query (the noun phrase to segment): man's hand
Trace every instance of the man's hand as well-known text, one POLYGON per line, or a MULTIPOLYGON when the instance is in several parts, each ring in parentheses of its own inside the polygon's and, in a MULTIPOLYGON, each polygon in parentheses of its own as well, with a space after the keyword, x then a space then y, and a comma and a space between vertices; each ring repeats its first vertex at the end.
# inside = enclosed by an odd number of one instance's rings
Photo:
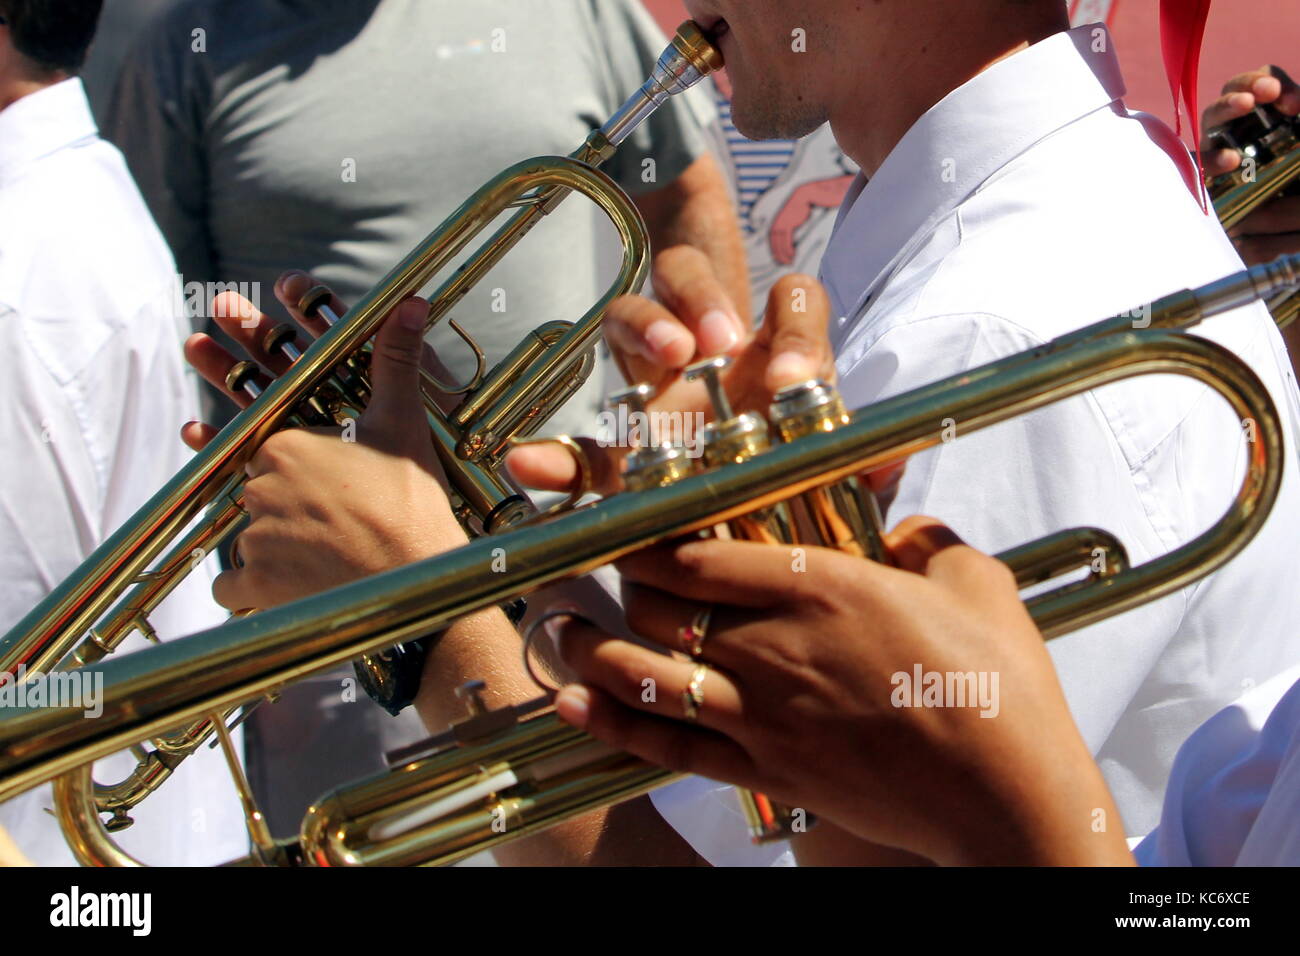
MULTIPOLYGON (((250 523, 237 539, 234 552, 239 566, 220 575, 214 583, 214 598, 230 610, 273 607, 436 554, 466 542, 466 536, 453 516, 420 399, 420 371, 427 303, 418 298, 399 304, 376 336, 371 368, 372 399, 355 426, 347 429, 286 429, 268 438, 249 461, 244 491, 250 523)), ((239 295, 225 292, 213 306, 221 326, 271 375, 285 372, 287 361, 263 352, 260 344, 274 323, 239 295)), ((243 406, 250 398, 225 389, 225 375, 237 359, 207 335, 194 335, 186 344, 186 355, 201 375, 243 406)), ((277 295, 289 306, 312 284, 310 278, 297 272, 277 282, 277 295)), ((213 436, 211 426, 189 422, 182 435, 192 447, 201 448, 213 436)), ((320 334, 324 326, 294 315, 311 334, 320 334)))
POLYGON ((636 194, 632 199, 644 218, 653 249, 668 249, 679 246, 693 246, 709 259, 714 270, 730 293, 739 315, 747 327, 752 321, 748 270, 745 247, 726 177, 716 158, 709 152, 697 159, 672 182, 663 188, 636 194))
POLYGON ((244 495, 250 522, 235 543, 239 566, 220 575, 212 586, 215 599, 229 609, 269 608, 425 558, 468 541, 452 514, 419 397, 419 368, 427 303, 415 299, 399 306, 377 335, 371 366, 372 399, 352 433, 342 429, 287 429, 268 438, 248 464, 244 495))
MULTIPOLYGON (((288 429, 270 437, 250 462, 245 502, 252 521, 238 539, 237 551, 242 567, 223 573, 214 583, 215 598, 229 609, 268 608, 436 554, 465 542, 466 537, 450 510, 419 394, 419 364, 431 361, 422 344, 427 303, 411 299, 395 308, 377 336, 371 366, 372 398, 355 431, 355 442, 344 441, 342 429, 288 429)), ((462 706, 449 691, 470 679, 491 678, 484 698, 490 708, 514 704, 535 696, 538 691, 522 665, 518 634, 498 609, 489 609, 454 623, 428 656, 416 709, 432 734, 462 715, 462 706)), ((665 823, 645 797, 596 811, 496 851, 503 864, 562 864, 681 865, 696 862, 695 853, 665 823)), ((220 326, 271 375, 284 373, 287 363, 262 351, 260 343, 276 324, 236 294, 226 292, 215 305, 220 326)), ((225 389, 225 375, 238 360, 208 336, 195 334, 186 344, 186 356, 202 376, 243 407, 251 399, 225 389)), ((295 309, 298 299, 316 282, 302 273, 291 273, 277 282, 276 295, 311 336, 323 334, 324 324, 307 320, 295 309)), ((216 433, 211 426, 191 422, 182 434, 198 450, 216 433)), ((337 299, 330 305, 338 316, 347 311, 337 299)))
MULTIPOLYGON (((283 355, 267 353, 262 347, 266 337, 279 324, 273 318, 263 313, 244 297, 233 292, 224 292, 213 298, 210 308, 216 323, 233 341, 248 359, 258 364, 265 372, 260 383, 264 386, 269 379, 283 374, 291 365, 283 355)), ((195 333, 185 341, 184 357, 200 376, 241 409, 253 402, 245 392, 232 392, 226 385, 226 374, 241 360, 206 333, 195 333)), ((300 298, 317 283, 305 273, 289 272, 280 277, 274 288, 275 295, 288 311, 296 323, 314 339, 323 334, 329 328, 323 319, 306 317, 296 308, 300 298)), ((194 450, 202 450, 219 430, 208 423, 191 422, 182 427, 181 439, 194 450)), ((334 296, 328 304, 337 315, 343 315, 347 308, 334 296)), ((299 339, 294 343, 300 351, 305 351, 306 343, 299 339)))
MULTIPOLYGON (((1260 105, 1271 104, 1284 114, 1291 116, 1300 115, 1300 87, 1278 67, 1266 66, 1256 70, 1238 75, 1225 84, 1222 96, 1206 109, 1203 116, 1203 127, 1209 131, 1247 114, 1260 105)), ((1272 261, 1280 255, 1300 251, 1300 196, 1287 196, 1268 202, 1228 231, 1245 263, 1256 265, 1272 261)), ((1203 163, 1207 176, 1215 177, 1232 172, 1241 166, 1243 158, 1238 150, 1215 148, 1208 134, 1201 144, 1203 163)))
POLYGON ((732 782, 827 818, 863 839, 906 850, 939 862, 1121 862, 1129 859, 1117 810, 1072 720, 1043 641, 1021 602, 1009 568, 963 545, 951 531, 931 519, 906 520, 889 538, 897 570, 824 549, 806 548, 806 570, 799 570, 785 548, 716 539, 661 546, 623 560, 629 625, 641 638, 675 652, 686 651, 682 630, 707 606, 713 610, 698 662, 608 637, 574 620, 557 626, 564 656, 585 683, 566 688, 556 701, 560 717, 611 745, 672 769, 732 782), (976 677, 966 702, 943 699, 916 708, 925 686, 907 687, 917 670, 976 677), (696 723, 686 722, 682 697, 700 662, 707 664, 696 723), (1098 809, 1108 816, 1105 832, 1095 832, 1098 809))
MULTIPOLYGON (((682 382, 681 371, 700 359, 726 354, 735 360, 722 379, 735 411, 766 411, 773 394, 782 387, 815 378, 834 381, 834 363, 827 333, 830 305, 824 290, 814 278, 798 275, 783 277, 771 289, 765 320, 757 330, 749 329, 706 256, 693 247, 679 246, 662 252, 655 260, 653 283, 658 302, 641 296, 627 296, 613 303, 604 322, 605 338, 625 379, 630 383, 649 383, 659 393, 649 410, 713 417, 703 384, 682 382)), ((513 476, 525 486, 555 491, 569 491, 577 475, 571 456, 556 446, 538 445, 517 449, 507 460, 513 476)), ((592 466, 594 489, 607 494, 619 490, 621 461, 628 449, 603 448, 586 439, 583 447, 592 466)))

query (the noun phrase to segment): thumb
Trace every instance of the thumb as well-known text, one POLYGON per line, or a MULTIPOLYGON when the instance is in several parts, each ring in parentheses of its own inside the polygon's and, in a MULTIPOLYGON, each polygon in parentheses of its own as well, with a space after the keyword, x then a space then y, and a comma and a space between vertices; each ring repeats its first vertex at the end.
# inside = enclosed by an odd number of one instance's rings
POLYGON ((390 314, 375 338, 370 370, 371 397, 361 421, 362 429, 371 437, 386 445, 403 446, 412 434, 424 435, 424 420, 420 389, 423 342, 429 307, 427 301, 418 297, 403 301, 390 314))
POLYGON ((772 288, 762 335, 766 342, 770 359, 765 376, 767 388, 773 393, 786 386, 817 378, 833 381, 835 368, 828 332, 831 307, 829 298, 820 283, 811 277, 803 275, 792 275, 781 278, 772 288))
POLYGON ((947 549, 956 546, 963 546, 964 542, 952 529, 936 519, 925 516, 909 516, 885 536, 885 543, 897 566, 903 570, 926 575, 931 560, 947 549))
MULTIPOLYGON (((512 477, 526 488, 569 493, 574 490, 580 476, 574 456, 559 443, 540 441, 534 443, 517 445, 506 457, 506 465, 512 477)), ((621 462, 627 452, 623 449, 604 446, 589 438, 578 438, 589 473, 587 477, 591 491, 608 496, 621 491, 621 462)))

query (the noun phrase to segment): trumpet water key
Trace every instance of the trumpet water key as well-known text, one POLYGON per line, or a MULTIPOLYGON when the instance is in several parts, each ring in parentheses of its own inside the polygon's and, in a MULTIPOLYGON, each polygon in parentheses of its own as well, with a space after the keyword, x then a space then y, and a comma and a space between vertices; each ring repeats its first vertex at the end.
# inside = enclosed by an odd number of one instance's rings
MULTIPOLYGON (((1002 554, 1024 587, 1082 568, 1087 574, 1027 598, 1026 607, 1046 637, 1057 636, 1175 592, 1222 566, 1250 542, 1268 516, 1282 483, 1283 425, 1266 387, 1246 364, 1213 342, 1184 333, 1200 320, 1300 285, 1300 255, 1154 302, 1140 330, 1126 314, 859 410, 837 427, 804 435, 738 461, 689 473, 672 448, 648 449, 634 467, 670 480, 633 480, 636 489, 320 595, 130 655, 88 664, 103 683, 103 714, 93 722, 52 708, 0 707, 0 800, 59 777, 57 812, 81 858, 105 864, 130 862, 105 835, 88 786, 88 762, 180 725, 260 697, 285 683, 423 633, 561 579, 586 573, 651 544, 721 526, 939 445, 954 424, 957 438, 1107 384, 1144 374, 1184 375, 1216 391, 1242 423, 1246 463, 1241 484, 1222 517, 1198 536, 1161 556, 1132 567, 1115 537, 1094 528, 1068 529, 1002 554), (508 572, 494 571, 494 551, 502 547, 510 556, 508 572)), ((394 769, 327 795, 310 811, 298 839, 265 847, 245 862, 335 865, 450 862, 654 788, 675 775, 604 746, 559 721, 542 699, 497 711, 471 705, 471 715, 448 733, 406 754, 394 769)))

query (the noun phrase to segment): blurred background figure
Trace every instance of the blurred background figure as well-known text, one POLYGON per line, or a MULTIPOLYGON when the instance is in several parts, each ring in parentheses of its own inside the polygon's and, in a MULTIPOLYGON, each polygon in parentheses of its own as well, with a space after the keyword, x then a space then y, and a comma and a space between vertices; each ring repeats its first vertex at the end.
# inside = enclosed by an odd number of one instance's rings
MULTIPOLYGON (((0 448, 8 464, 0 473, 0 633, 12 627, 181 467, 189 453, 175 440, 175 429, 197 413, 197 388, 180 355, 183 328, 174 264, 117 150, 100 139, 77 73, 94 33, 100 5, 96 0, 0 0, 0 348, 9 360, 0 382, 0 448)), ((247 853, 240 809, 220 751, 204 749, 134 814, 139 824, 116 835, 125 848, 150 863, 209 866, 247 853)), ((53 817, 48 785, 0 805, 0 823, 28 858, 41 865, 71 865, 74 861, 53 817)), ((162 638, 199 631, 226 619, 210 597, 210 574, 196 573, 150 619, 162 638)), ((135 757, 125 753, 97 765, 97 779, 117 782, 135 767, 135 757)), ((136 635, 124 650, 146 646, 136 635)))
POLYGON ((111 102, 112 94, 128 52, 140 34, 154 18, 177 4, 180 0, 103 0, 103 8, 96 36, 80 74, 95 119, 103 126, 106 112, 111 102))
MULTIPOLYGON (((488 178, 530 155, 570 153, 645 81, 667 41, 637 0, 561 0, 537 5, 508 0, 358 0, 305 3, 288 0, 183 0, 155 18, 126 57, 107 114, 109 135, 122 149, 177 259, 189 301, 207 301, 216 288, 235 288, 266 312, 284 314, 270 292, 282 271, 306 268, 347 302, 355 302, 488 178)), ((307 804, 331 785, 381 767, 381 753, 425 734, 411 710, 394 720, 363 697, 354 705, 350 668, 289 689, 277 705, 260 708, 249 724, 250 770, 276 835, 295 832, 307 804)), ((678 97, 623 146, 605 170, 637 200, 657 249, 686 242, 703 250, 736 291, 735 302, 749 302, 743 251, 724 177, 707 148, 708 103, 678 97)), ((568 202, 536 229, 454 312, 494 364, 543 321, 577 319, 608 286, 615 235, 588 203, 568 202)), ((597 374, 543 432, 591 434, 608 385, 597 374)), ((429 338, 460 382, 473 374, 471 353, 443 322, 429 338)), ((741 335, 751 317, 731 315, 722 334, 741 335)))

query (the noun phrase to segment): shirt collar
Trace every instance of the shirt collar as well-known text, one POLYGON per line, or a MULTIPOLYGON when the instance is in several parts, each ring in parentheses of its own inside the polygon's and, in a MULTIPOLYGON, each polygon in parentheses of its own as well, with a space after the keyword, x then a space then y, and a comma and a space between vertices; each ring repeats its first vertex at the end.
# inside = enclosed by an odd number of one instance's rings
MULTIPOLYGON (((1110 36, 1101 24, 1091 24, 1052 36, 996 64, 945 96, 912 126, 868 182, 861 174, 842 203, 833 234, 822 262, 822 276, 838 314, 850 319, 860 314, 869 295, 918 242, 1002 167, 1054 132, 1121 99, 1126 91, 1110 36)), ((846 334, 851 321, 836 331, 846 334)))
POLYGON ((12 178, 25 167, 68 146, 96 136, 97 128, 80 78, 73 77, 20 98, 0 112, 0 183, 12 178))

